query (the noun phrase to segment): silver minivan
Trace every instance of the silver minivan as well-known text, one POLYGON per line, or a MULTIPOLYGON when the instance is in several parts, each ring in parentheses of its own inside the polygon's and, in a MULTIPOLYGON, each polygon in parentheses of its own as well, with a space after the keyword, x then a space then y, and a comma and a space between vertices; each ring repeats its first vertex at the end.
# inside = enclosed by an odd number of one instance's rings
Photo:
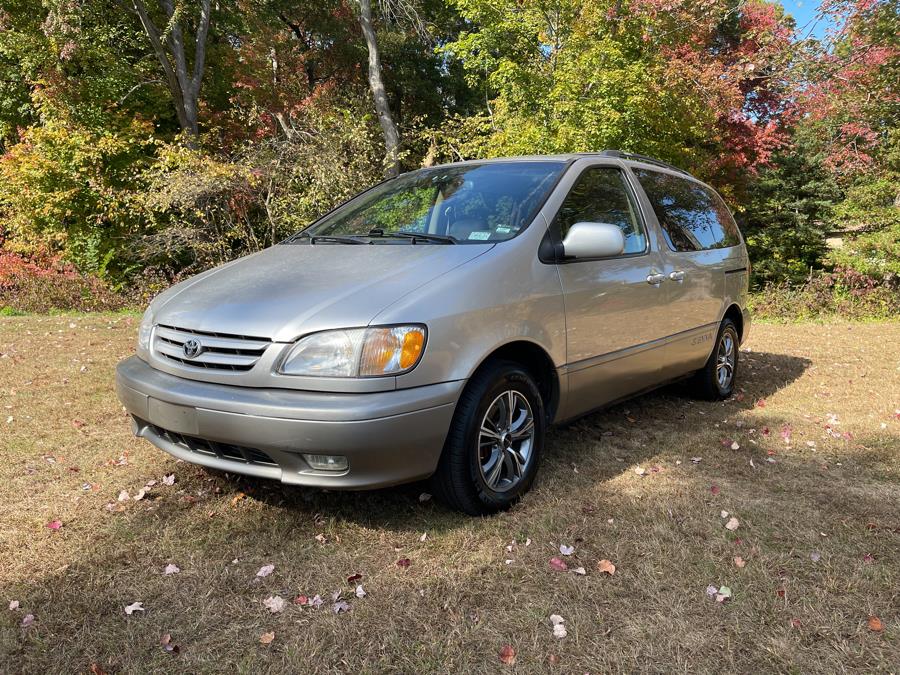
POLYGON ((608 152, 472 161, 421 169, 375 185, 277 246, 239 259, 171 287, 152 302, 140 324, 136 355, 117 365, 117 395, 132 416, 134 433, 178 458, 218 470, 330 489, 371 489, 430 477, 432 492, 450 506, 470 514, 489 513, 509 506, 533 484, 542 452, 547 425, 569 420, 674 380, 689 378, 692 390, 702 399, 726 399, 734 390, 740 342, 747 337, 749 257, 733 217, 716 191, 682 171, 646 156, 608 152))

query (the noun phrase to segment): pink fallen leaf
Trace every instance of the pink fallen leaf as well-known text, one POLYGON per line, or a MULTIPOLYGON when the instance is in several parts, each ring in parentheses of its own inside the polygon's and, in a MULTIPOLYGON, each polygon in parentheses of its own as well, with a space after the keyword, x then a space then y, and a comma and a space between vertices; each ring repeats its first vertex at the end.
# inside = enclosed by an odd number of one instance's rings
POLYGON ((14 600, 9 602, 9 610, 12 611, 18 610, 20 606, 20 602, 18 600, 14 600))
POLYGON ((719 486, 715 485, 712 485, 710 489, 711 494, 715 496, 716 495, 720 494, 720 490, 719 486))
POLYGON ((162 483, 167 486, 172 486, 175 482, 175 474, 166 474, 162 479, 162 483))
POLYGON ((124 611, 126 615, 131 616, 134 612, 139 611, 143 612, 145 609, 142 602, 138 601, 131 604, 125 607, 124 611))
POLYGON ((176 574, 180 572, 180 568, 176 565, 171 563, 165 567, 164 572, 165 576, 176 574))
POLYGON ((63 524, 58 518, 47 523, 46 526, 49 529, 55 531, 60 530, 63 524))
POLYGON ((121 490, 117 498, 118 501, 121 502, 129 500, 130 498, 129 492, 126 490, 121 490))
POLYGON ((506 645, 501 648, 499 653, 499 657, 501 662, 505 665, 514 665, 516 662, 516 650, 510 645, 506 645))
POLYGON ((408 568, 411 564, 411 563, 410 559, 406 558, 400 558, 396 563, 397 566, 403 568, 408 568))
POLYGON ((263 578, 267 577, 273 573, 275 568, 274 564, 269 564, 261 567, 258 571, 256 575, 259 578, 263 578))
POLYGON ((744 568, 746 566, 746 562, 743 558, 739 556, 734 556, 733 561, 736 567, 740 568, 744 568))
POLYGON ((725 528, 729 530, 729 531, 733 531, 737 530, 740 524, 738 519, 732 516, 725 525, 725 528))
POLYGON ((35 618, 33 614, 26 614, 23 618, 21 622, 21 627, 27 628, 34 624, 35 618))
POLYGON ((275 632, 267 632, 260 635, 259 642, 264 645, 269 645, 274 641, 275 637, 275 632))
POLYGON ((560 558, 555 556, 550 559, 549 563, 552 568, 557 571, 566 571, 568 568, 567 564, 560 558))

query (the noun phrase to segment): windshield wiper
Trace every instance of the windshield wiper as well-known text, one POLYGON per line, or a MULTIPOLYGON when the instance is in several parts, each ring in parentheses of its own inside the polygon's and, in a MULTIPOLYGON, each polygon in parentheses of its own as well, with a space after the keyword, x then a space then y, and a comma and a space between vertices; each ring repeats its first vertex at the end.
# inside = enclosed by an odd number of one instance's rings
POLYGON ((318 235, 310 235, 310 244, 315 244, 320 241, 325 242, 352 244, 366 244, 369 243, 360 239, 348 236, 318 235))
POLYGON ((450 244, 456 244, 457 240, 451 236, 428 233, 422 233, 401 231, 385 232, 379 228, 369 231, 369 237, 392 237, 397 238, 410 239, 413 245, 418 240, 435 243, 450 244))

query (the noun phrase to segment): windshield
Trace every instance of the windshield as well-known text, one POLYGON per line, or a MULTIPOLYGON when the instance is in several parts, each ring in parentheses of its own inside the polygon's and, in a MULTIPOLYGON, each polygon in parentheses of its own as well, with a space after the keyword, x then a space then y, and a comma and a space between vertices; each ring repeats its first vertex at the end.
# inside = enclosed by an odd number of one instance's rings
POLYGON ((409 241, 416 243, 478 243, 502 241, 513 237, 531 221, 566 164, 558 161, 521 161, 439 167, 419 170, 382 183, 329 214, 297 236, 309 239, 311 243, 329 240, 339 243, 357 238, 366 243, 377 243, 382 239, 409 241), (428 238, 405 237, 399 233, 418 234, 428 238))

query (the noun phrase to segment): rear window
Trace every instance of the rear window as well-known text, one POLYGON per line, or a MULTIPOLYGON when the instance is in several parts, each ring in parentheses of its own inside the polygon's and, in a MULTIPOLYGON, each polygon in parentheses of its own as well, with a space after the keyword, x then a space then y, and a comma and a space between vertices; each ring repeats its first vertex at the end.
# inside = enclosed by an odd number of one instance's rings
POLYGON ((666 173, 644 169, 633 169, 634 172, 650 201, 670 248, 676 251, 693 251, 725 248, 739 245, 741 241, 737 226, 728 208, 716 192, 696 182, 666 173))

